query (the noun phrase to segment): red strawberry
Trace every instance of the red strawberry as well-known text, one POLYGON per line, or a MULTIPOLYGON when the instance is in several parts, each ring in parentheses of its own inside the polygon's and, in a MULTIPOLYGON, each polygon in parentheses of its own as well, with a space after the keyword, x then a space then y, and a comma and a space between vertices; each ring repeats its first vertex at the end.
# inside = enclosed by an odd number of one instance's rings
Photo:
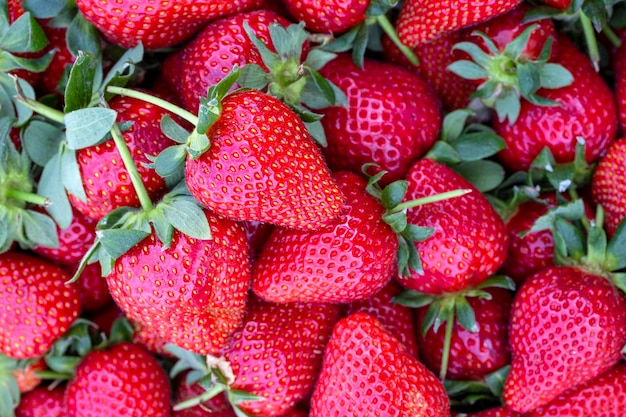
POLYGON ((423 267, 423 274, 415 271, 409 276, 398 276, 399 283, 406 288, 430 294, 438 294, 460 291, 477 285, 493 275, 504 261, 508 244, 508 237, 502 220, 486 198, 466 180, 446 166, 429 159, 422 159, 413 165, 407 176, 408 184, 406 199, 415 199, 457 189, 471 189, 471 192, 460 197, 420 206, 408 210, 407 219, 409 223, 434 229, 433 234, 425 240, 416 244, 423 267))
POLYGON ((302 231, 280 227, 274 229, 253 267, 252 289, 261 298, 276 302, 349 302, 370 297, 384 287, 391 279, 396 257, 398 241, 395 233, 383 220, 384 209, 380 202, 366 192, 367 182, 358 175, 347 172, 335 173, 334 178, 346 198, 346 202, 338 218, 327 226, 315 231, 302 231))
POLYGON ((574 81, 571 85, 556 89, 541 89, 537 94, 548 99, 558 102, 559 106, 539 106, 523 100, 517 122, 511 124, 507 121, 493 120, 493 128, 506 142, 507 148, 498 153, 498 157, 505 166, 511 170, 528 170, 532 162, 545 147, 549 148, 558 163, 570 162, 574 160, 576 146, 579 138, 585 139, 585 155, 587 162, 591 163, 599 158, 615 138, 617 130, 617 119, 613 95, 604 81, 594 69, 588 57, 579 50, 569 39, 560 35, 557 40, 559 45, 556 62, 564 66, 573 76, 574 81))
MULTIPOLYGON (((88 217, 98 220, 114 209, 124 206, 139 207, 139 199, 132 185, 131 180, 113 140, 110 139, 98 145, 77 150, 76 155, 86 196, 86 201, 80 200, 77 196, 69 195, 73 207, 88 217)), ((119 113, 119 122, 132 122, 132 126, 123 132, 124 139, 130 150, 143 182, 152 200, 160 197, 165 191, 165 181, 152 169, 143 165, 151 163, 147 156, 157 155, 169 145, 170 141, 161 130, 160 121, 167 112, 153 105, 137 99, 117 96, 108 103, 111 108, 119 113)))
POLYGON ((510 341, 512 356, 511 370, 505 383, 503 397, 508 408, 524 413, 545 405, 570 388, 587 382, 614 366, 621 359, 621 350, 626 342, 626 299, 608 278, 590 273, 576 267, 553 267, 541 271, 528 279, 516 295, 511 312, 510 341))
POLYGON ((75 60, 75 58, 68 48, 66 40, 67 32, 67 28, 57 27, 53 27, 48 24, 41 24, 48 39, 49 43, 46 49, 48 51, 55 50, 54 55, 50 63, 39 79, 37 84, 37 88, 42 94, 61 93, 64 91, 58 91, 58 85, 64 74, 66 67, 70 66, 75 60))
POLYGON ((111 295, 130 320, 135 321, 152 329, 165 340, 192 351, 204 354, 218 351, 230 335, 239 325, 243 317, 249 284, 249 265, 246 236, 240 225, 206 212, 211 230, 212 240, 202 240, 191 238, 178 231, 174 231, 171 247, 163 249, 154 232, 116 260, 114 269, 107 279, 111 295))
POLYGON ((626 363, 622 361, 608 371, 588 382, 577 386, 561 394, 547 405, 539 408, 532 412, 528 417, 562 417, 569 416, 618 417, 622 415, 626 409, 626 363))
POLYGON ((154 357, 135 345, 125 342, 104 350, 95 350, 86 355, 78 366, 74 376, 67 386, 64 400, 65 416, 70 417, 88 416, 90 417, 119 415, 130 416, 161 416, 166 417, 170 415, 171 388, 166 374, 154 357))
POLYGON ((626 46, 623 42, 614 54, 614 62, 613 66, 615 82, 614 89, 618 112, 619 125, 623 132, 626 128, 626 46))
MULTIPOLYGON (((512 296, 507 290, 500 288, 488 288, 483 290, 491 295, 492 299, 486 299, 479 297, 466 297, 467 301, 474 311, 477 331, 473 332, 466 329, 456 321, 453 326, 450 346, 449 361, 447 365, 447 377, 452 380, 478 380, 508 364, 510 357, 510 351, 508 345, 508 334, 509 314, 512 302, 512 296)), ((440 326, 436 332, 432 326, 426 333, 418 332, 418 342, 420 346, 420 355, 426 366, 436 374, 441 373, 442 354, 444 347, 445 326, 440 326)), ((417 323, 419 329, 425 319, 428 308, 422 308, 417 311, 417 323)))
POLYGON ((335 34, 344 32, 366 19, 366 11, 370 2, 369 0, 336 0, 321 2, 314 0, 285 0, 284 2, 288 11, 295 21, 300 21, 304 22, 306 27, 309 31, 323 33, 333 33, 335 34))
POLYGON ((254 90, 246 90, 229 94, 223 99, 221 116, 211 127, 207 134, 211 144, 210 149, 197 158, 187 158, 185 177, 191 194, 205 206, 223 216, 240 220, 267 222, 297 229, 314 230, 329 224, 339 213, 343 204, 343 196, 332 179, 319 150, 307 132, 303 122, 287 105, 268 95, 254 90))
POLYGON ((46 386, 41 386, 36 388, 32 391, 22 396, 19 404, 15 411, 15 417, 64 417, 63 402, 65 387, 63 386, 50 387, 46 386))
POLYGON ((0 255, 0 298, 3 302, 0 320, 4 325, 0 327, 0 353, 15 359, 35 358, 46 352, 59 337, 67 331, 79 314, 80 303, 76 288, 65 284, 71 277, 58 267, 34 256, 15 252, 7 252, 0 255))
POLYGON ((87 20, 102 32, 108 41, 126 48, 134 47, 141 42, 145 48, 153 50, 176 45, 189 38, 201 27, 211 20, 230 14, 238 13, 259 7, 261 2, 257 0, 239 0, 227 1, 205 0, 188 0, 172 2, 153 0, 130 1, 126 0, 121 1, 77 0, 76 4, 87 20))
POLYGON ((18 366, 18 368, 11 371, 12 374, 17 384, 20 393, 26 393, 36 388, 42 381, 41 377, 36 372, 44 371, 48 368, 43 358, 38 358, 27 362, 25 366, 18 366))
POLYGON ((450 407, 448 398, 440 381, 406 350, 403 344, 388 333, 379 321, 365 313, 357 313, 341 320, 335 327, 331 339, 326 348, 323 366, 311 402, 310 417, 359 416, 381 415, 414 417, 427 416, 435 417, 450 416, 450 407))
MULTIPOLYGON (((91 312, 99 310, 103 308, 112 301, 106 281, 101 272, 99 265, 94 263, 88 265, 83 269, 77 282, 73 284, 78 288, 82 312, 91 312)), ((77 267, 67 269, 70 274, 75 274, 77 267)))
POLYGON ((626 138, 622 138, 611 145, 606 153, 600 160, 593 174, 591 188, 594 202, 602 206, 605 214, 605 225, 608 235, 612 236, 626 216, 626 201, 623 199, 626 194, 626 138))
POLYGON ((522 417, 522 415, 516 412, 509 410, 504 407, 497 407, 474 413, 459 413, 454 417, 522 417))
POLYGON ((409 0, 404 2, 397 23, 397 30, 400 40, 409 47, 413 47, 447 33, 482 22, 511 10, 523 0, 475 0, 470 2, 463 0, 409 0))
POLYGON ((572 0, 541 0, 541 2, 549 6, 563 10, 566 10, 571 4, 572 0))

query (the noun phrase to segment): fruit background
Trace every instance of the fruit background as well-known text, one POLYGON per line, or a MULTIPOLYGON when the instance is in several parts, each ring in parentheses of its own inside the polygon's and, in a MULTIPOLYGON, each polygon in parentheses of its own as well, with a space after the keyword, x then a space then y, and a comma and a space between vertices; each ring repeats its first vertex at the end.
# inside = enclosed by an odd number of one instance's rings
POLYGON ((626 417, 626 137, 626 2, 617 0, 139 0, 0 0, 0 416, 209 416, 216 417, 566 416, 626 417))

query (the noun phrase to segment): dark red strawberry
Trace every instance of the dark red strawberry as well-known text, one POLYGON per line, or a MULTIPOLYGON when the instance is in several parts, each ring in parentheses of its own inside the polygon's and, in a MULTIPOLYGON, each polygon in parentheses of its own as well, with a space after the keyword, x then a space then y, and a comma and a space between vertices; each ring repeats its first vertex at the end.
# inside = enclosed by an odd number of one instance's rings
POLYGON ((32 391, 22 396, 19 404, 15 411, 15 417, 64 417, 63 401, 65 389, 63 385, 58 385, 54 387, 40 386, 32 391))
POLYGON ((438 137, 442 119, 441 104, 435 93, 420 76, 395 65, 368 59, 364 59, 364 69, 359 69, 348 54, 342 54, 322 67, 321 74, 338 86, 347 95, 348 107, 329 107, 320 112, 325 116, 321 119, 329 145, 323 150, 329 165, 333 171, 345 170, 360 173, 363 164, 375 162, 383 170, 388 172, 380 182, 387 183, 403 178, 412 163, 427 152, 438 137))
POLYGON ((496 407, 474 413, 458 413, 455 417, 522 417, 522 415, 516 412, 509 410, 504 407, 496 407))
POLYGON ((321 33, 331 33, 336 34, 344 32, 366 19, 366 11, 370 2, 369 0, 336 0, 321 2, 314 0, 285 0, 284 2, 288 11, 295 21, 300 21, 304 22, 306 27, 309 31, 321 33))
POLYGON ((53 27, 48 24, 42 24, 42 27, 47 37, 49 42, 46 50, 50 51, 54 50, 54 54, 50 63, 39 79, 36 88, 43 94, 64 93, 58 90, 60 80, 61 80, 67 67, 71 65, 76 60, 68 48, 66 39, 67 35, 67 29, 60 27, 53 27))
POLYGON ((0 353, 15 359, 35 358, 46 352, 60 336, 64 334, 78 316, 80 305, 78 293, 75 287, 65 284, 71 277, 60 268, 35 256, 14 252, 7 252, 0 255, 0 297, 3 301, 3 306, 0 312, 0 322, 5 323, 0 328, 0 353))
POLYGON ((70 417, 88 416, 90 417, 118 415, 133 416, 159 416, 166 417, 170 415, 171 388, 167 375, 155 358, 134 344, 124 342, 104 350, 94 350, 85 356, 77 368, 74 376, 67 386, 64 401, 65 416, 70 417))
POLYGON ((164 249, 154 233, 150 235, 117 259, 113 271, 106 278, 112 296, 130 320, 150 328, 167 341, 192 351, 204 354, 217 352, 240 324, 244 314, 250 277, 247 243, 245 233, 240 225, 205 211, 205 215, 210 225, 212 236, 211 240, 194 239, 175 230, 169 249, 164 249))
POLYGON ((520 289, 515 298, 511 312, 510 339, 512 358, 511 369, 505 383, 503 397, 507 407, 518 412, 525 413, 546 405, 567 390, 591 380, 614 366, 621 359, 621 350, 626 342, 626 298, 606 277, 590 273, 576 267, 553 267, 541 271, 529 278, 520 289))
POLYGON ((409 223, 434 229, 433 234, 425 240, 416 244, 423 267, 423 273, 415 271, 409 276, 400 275, 397 280, 406 288, 430 294, 438 294, 460 291, 477 285, 493 275, 504 261, 508 245, 508 237, 502 220, 486 198, 475 188, 461 176, 443 164, 425 158, 414 164, 407 175, 408 185, 406 199, 415 199, 457 189, 468 189, 472 191, 460 197, 420 206, 407 210, 407 219, 409 223))
POLYGON ((108 41, 126 48, 134 47, 141 42, 145 49, 158 49, 176 45, 193 36, 203 25, 212 20, 226 15, 239 13, 259 7, 262 1, 257 0, 235 0, 231 1, 201 0, 188 0, 172 2, 166 2, 154 0, 128 1, 121 1, 77 0, 76 4, 87 20, 99 29, 108 41))
POLYGON ((604 212, 606 229, 609 236, 613 236, 619 225, 623 221, 626 216, 626 203, 625 199, 626 191, 626 165, 624 161, 626 160, 626 138, 622 138, 611 145, 606 153, 600 160, 593 174, 591 188, 594 202, 602 206, 604 212))
MULTIPOLYGON (((107 284, 106 279, 102 276, 101 269, 97 263, 86 265, 82 271, 79 280, 73 284, 78 288, 82 312, 92 312, 102 309, 112 301, 107 284)), ((65 269, 71 274, 76 273, 77 267, 69 268, 65 269)))
POLYGON ((332 337, 325 350, 323 366, 311 402, 310 417, 330 417, 351 415, 360 416, 386 415, 419 417, 424 416, 438 417, 450 416, 450 407, 448 398, 440 381, 406 350, 403 344, 388 333, 379 321, 365 313, 356 313, 340 321, 334 328, 332 337))

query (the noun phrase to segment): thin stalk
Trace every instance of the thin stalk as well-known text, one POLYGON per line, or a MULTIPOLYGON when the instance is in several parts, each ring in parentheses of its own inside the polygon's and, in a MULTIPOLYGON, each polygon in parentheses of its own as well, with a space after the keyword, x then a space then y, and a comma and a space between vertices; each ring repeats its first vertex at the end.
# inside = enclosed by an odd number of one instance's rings
POLYGON ((401 51, 406 57, 413 65, 417 66, 419 65, 419 61, 417 57, 414 53, 411 48, 402 43, 397 34, 392 24, 385 15, 379 15, 381 16, 376 16, 376 20, 383 30, 392 41, 401 51))
POLYGON ((177 115, 186 120, 196 127, 199 121, 197 116, 190 112, 165 100, 143 92, 126 88, 114 86, 107 87, 107 92, 119 95, 138 99, 155 105, 172 113, 177 115))
POLYGON ((65 114, 61 111, 45 105, 35 100, 30 99, 20 94, 19 94, 14 98, 22 104, 35 112, 51 120, 60 124, 65 124, 64 118, 65 114))
POLYGON ((18 190, 10 188, 5 190, 5 197, 13 199, 22 201, 44 207, 48 207, 52 205, 52 201, 48 198, 36 194, 18 190))
POLYGON ((439 377, 441 381, 445 381, 448 366, 449 362, 449 358, 451 345, 451 340, 454 322, 455 320, 455 309, 454 307, 450 309, 447 315, 446 322, 446 326, 444 338, 444 342, 442 356, 440 371, 439 377))
POLYGON ((602 30, 603 33, 615 48, 619 48, 621 45, 621 40, 617 34, 615 32, 609 25, 605 25, 602 30))
POLYGON ((587 46, 589 56, 596 71, 599 71, 600 54, 594 29, 591 21, 581 9, 580 16, 580 20, 585 38, 587 46))
POLYGON ((441 193, 434 195, 430 196, 408 201, 398 205, 389 212, 394 213, 400 212, 404 210, 422 205, 428 204, 445 200, 462 196, 471 192, 471 189, 459 189, 451 191, 441 193))

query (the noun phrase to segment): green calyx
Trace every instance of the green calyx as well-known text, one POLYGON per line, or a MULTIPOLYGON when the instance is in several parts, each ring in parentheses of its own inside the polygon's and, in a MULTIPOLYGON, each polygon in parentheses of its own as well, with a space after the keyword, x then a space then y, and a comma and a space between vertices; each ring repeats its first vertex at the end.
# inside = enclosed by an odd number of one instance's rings
POLYGON ((527 28, 501 51, 489 37, 483 33, 476 31, 474 35, 480 37, 487 49, 487 53, 477 44, 470 42, 460 42, 452 49, 464 51, 470 56, 471 60, 459 60, 449 66, 448 70, 466 79, 483 81, 473 96, 480 99, 487 107, 493 108, 501 121, 508 120, 511 124, 516 121, 520 112, 522 98, 536 105, 545 106, 553 106, 559 103, 537 95, 539 88, 556 89, 569 85, 573 82, 573 77, 570 72, 561 65, 548 62, 551 52, 552 38, 548 39, 544 45, 539 57, 534 61, 524 55, 524 50, 532 33, 538 26, 533 24, 527 28))
POLYGON ((14 417, 14 411, 20 403, 21 395, 14 372, 23 372, 30 364, 34 363, 37 359, 21 360, 14 359, 4 355, 0 354, 0 417, 14 417))
MULTIPOLYGON (((502 404, 502 396, 504 383, 510 371, 510 365, 507 365, 487 375, 483 379, 466 381, 456 380, 449 380, 443 381, 444 387, 450 399, 450 402, 453 407, 470 407, 480 403, 481 408, 498 406, 502 404)), ((457 416, 460 417, 464 416, 464 413, 457 416)))

